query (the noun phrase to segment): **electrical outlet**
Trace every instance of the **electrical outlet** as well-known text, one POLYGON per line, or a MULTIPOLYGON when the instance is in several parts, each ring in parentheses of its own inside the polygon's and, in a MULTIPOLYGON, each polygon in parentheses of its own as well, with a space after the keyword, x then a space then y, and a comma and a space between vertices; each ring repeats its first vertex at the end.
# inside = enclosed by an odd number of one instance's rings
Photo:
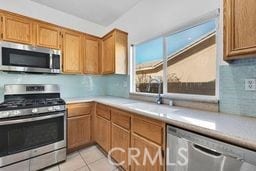
POLYGON ((245 90, 248 91, 256 91, 256 79, 245 79, 245 90))

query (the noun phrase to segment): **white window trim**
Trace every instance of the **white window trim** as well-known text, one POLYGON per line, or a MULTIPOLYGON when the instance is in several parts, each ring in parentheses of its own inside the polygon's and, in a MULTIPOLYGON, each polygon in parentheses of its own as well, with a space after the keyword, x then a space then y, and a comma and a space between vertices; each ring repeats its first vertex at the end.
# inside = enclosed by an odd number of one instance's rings
MULTIPOLYGON (((204 15, 193 21, 189 23, 185 24, 181 27, 177 27, 177 28, 169 32, 146 41, 137 44, 139 44, 161 37, 163 37, 163 44, 164 42, 163 50, 164 54, 163 61, 164 59, 163 70, 163 92, 162 97, 169 99, 178 99, 183 100, 200 101, 205 102, 218 103, 219 97, 219 65, 221 61, 219 56, 218 53, 221 49, 220 45, 219 44, 220 36, 219 19, 220 21, 219 12, 220 14, 219 9, 217 9, 204 15), (200 95, 194 94, 189 94, 169 93, 167 91, 167 61, 166 59, 168 55, 167 54, 167 37, 183 30, 191 28, 211 20, 215 18, 217 18, 216 21, 216 47, 217 45, 216 52, 216 67, 215 96, 200 95)), ((135 78, 136 72, 136 67, 135 56, 136 48, 132 44, 130 51, 130 94, 134 94, 136 95, 152 97, 152 96, 156 96, 158 95, 154 93, 136 92, 136 76, 135 78)))

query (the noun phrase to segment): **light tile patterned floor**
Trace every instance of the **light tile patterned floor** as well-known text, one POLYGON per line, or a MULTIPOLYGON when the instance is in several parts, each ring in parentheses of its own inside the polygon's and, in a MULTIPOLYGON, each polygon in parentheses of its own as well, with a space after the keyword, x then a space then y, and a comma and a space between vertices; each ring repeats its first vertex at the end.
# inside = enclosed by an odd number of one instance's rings
POLYGON ((119 169, 115 166, 110 164, 106 156, 99 150, 97 146, 92 146, 74 153, 68 155, 67 158, 66 162, 60 164, 47 169, 44 171, 118 171, 121 169, 119 169))

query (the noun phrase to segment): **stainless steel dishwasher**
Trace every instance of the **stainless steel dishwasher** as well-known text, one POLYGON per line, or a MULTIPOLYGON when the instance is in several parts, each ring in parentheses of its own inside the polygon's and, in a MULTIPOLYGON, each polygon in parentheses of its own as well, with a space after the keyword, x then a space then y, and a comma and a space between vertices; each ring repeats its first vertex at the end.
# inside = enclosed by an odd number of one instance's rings
POLYGON ((217 140, 194 133, 172 126, 167 126, 167 155, 166 159, 167 171, 256 171, 256 151, 253 151, 233 145, 217 140))

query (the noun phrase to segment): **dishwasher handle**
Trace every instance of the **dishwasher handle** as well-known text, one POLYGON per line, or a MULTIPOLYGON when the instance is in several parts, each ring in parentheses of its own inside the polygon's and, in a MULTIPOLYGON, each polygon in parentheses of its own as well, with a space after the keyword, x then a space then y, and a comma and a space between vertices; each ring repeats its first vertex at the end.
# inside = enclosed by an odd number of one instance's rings
POLYGON ((223 155, 221 153, 217 152, 214 150, 209 149, 202 146, 196 144, 192 144, 192 147, 196 150, 207 155, 215 157, 220 157, 223 155))

